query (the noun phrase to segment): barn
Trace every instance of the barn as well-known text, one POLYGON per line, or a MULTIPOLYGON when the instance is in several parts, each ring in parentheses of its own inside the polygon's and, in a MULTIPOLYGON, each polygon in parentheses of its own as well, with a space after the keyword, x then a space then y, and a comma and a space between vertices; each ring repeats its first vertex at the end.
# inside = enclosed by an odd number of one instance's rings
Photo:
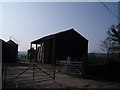
MULTIPOLYGON (((64 60, 68 58, 66 57, 71 57, 73 61, 79 61, 85 59, 83 60, 87 60, 88 46, 88 40, 77 32, 72 28, 73 29, 66 30, 61 32, 46 36, 42 38, 32 41, 30 47, 32 48, 34 44, 36 46, 37 56, 36 54, 36 59, 35 61, 42 63, 48 63, 46 64, 56 63, 57 60, 64 60)), ((30 60, 31 62, 31 57, 30 60)))
POLYGON ((18 53, 18 45, 14 42, 11 40, 10 40, 7 42, 4 41, 4 40, 0 40, 2 41, 2 63, 12 63, 16 62, 18 53))

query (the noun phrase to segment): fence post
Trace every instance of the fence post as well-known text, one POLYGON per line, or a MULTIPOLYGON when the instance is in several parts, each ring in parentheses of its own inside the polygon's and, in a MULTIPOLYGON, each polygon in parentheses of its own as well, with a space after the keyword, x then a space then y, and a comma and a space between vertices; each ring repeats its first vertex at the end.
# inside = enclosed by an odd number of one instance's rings
POLYGON ((35 69, 35 65, 33 65, 33 81, 34 83, 35 72, 34 73, 35 69))
POLYGON ((5 72, 4 81, 4 85, 6 88, 6 75, 7 65, 4 65, 5 72))
POLYGON ((53 79, 55 79, 55 65, 54 68, 54 74, 53 79))

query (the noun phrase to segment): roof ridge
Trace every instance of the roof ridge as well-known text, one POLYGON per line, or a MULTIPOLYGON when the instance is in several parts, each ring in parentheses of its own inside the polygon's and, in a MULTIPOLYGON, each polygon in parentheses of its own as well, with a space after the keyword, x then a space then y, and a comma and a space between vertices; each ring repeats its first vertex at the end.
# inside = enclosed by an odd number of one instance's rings
POLYGON ((34 43, 39 41, 46 40, 52 38, 54 38, 62 34, 64 34, 68 32, 72 32, 70 31, 75 32, 76 32, 78 34, 83 38, 87 40, 87 39, 80 34, 76 31, 73 29, 75 28, 71 28, 71 29, 66 30, 56 33, 48 35, 36 40, 35 40, 30 43, 34 43))

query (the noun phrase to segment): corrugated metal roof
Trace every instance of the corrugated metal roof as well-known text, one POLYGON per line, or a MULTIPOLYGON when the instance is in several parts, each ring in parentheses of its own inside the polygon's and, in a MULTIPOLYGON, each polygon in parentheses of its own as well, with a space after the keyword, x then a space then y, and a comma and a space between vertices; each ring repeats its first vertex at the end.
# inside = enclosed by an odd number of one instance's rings
POLYGON ((38 44, 43 41, 46 40, 54 38, 61 37, 67 33, 72 32, 79 34, 80 37, 88 41, 88 40, 77 32, 72 28, 72 29, 67 30, 57 33, 49 35, 39 39, 35 40, 30 43, 34 44, 38 44))

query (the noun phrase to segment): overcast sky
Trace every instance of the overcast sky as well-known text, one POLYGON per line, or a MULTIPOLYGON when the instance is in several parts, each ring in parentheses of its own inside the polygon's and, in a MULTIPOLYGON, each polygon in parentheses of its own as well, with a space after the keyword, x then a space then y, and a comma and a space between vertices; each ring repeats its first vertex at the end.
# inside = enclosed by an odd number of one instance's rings
MULTIPOLYGON (((20 41, 19 50, 20 51, 24 51, 28 50, 30 46, 30 42, 34 40, 45 36, 48 35, 66 30, 73 28, 79 33, 89 40, 89 52, 99 52, 100 50, 100 41, 105 39, 107 30, 111 27, 112 24, 116 25, 118 22, 117 18, 112 14, 99 2, 55 2, 57 3, 51 2, 11 2, 8 2, 0 4, 0 10, 2 14, 2 16, 0 16, 2 20, 2 22, 0 22, 0 24, 2 27, 2 32, 0 32, 0 38, 1 38, 6 41, 8 41, 10 36, 13 36, 16 40, 20 41)), ((116 2, 104 2, 104 3, 114 14, 118 15, 118 3, 116 2)))

